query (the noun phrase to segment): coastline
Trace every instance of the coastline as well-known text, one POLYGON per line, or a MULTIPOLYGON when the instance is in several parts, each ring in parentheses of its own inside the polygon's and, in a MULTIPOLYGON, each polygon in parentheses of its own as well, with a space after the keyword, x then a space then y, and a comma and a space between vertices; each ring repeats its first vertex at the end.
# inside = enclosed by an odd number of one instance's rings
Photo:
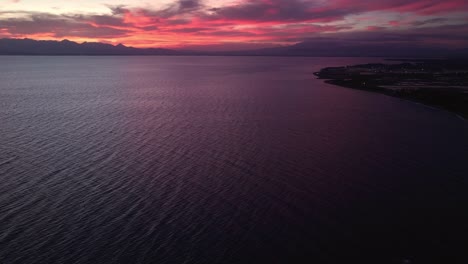
POLYGON ((326 83, 342 87, 378 93, 418 103, 453 113, 463 120, 468 121, 468 66, 465 62, 463 64, 444 61, 435 61, 437 62, 409 63, 405 63, 392 65, 382 64, 369 64, 326 68, 314 73, 319 79, 323 79, 326 83))

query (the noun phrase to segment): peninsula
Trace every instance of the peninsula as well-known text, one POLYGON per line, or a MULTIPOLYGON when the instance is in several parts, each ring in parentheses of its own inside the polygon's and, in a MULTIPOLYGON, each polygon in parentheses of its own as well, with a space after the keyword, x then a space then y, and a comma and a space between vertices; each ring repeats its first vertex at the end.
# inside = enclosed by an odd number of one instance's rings
POLYGON ((468 62, 460 60, 405 60, 395 64, 366 64, 349 66, 325 68, 314 74, 321 79, 325 79, 327 83, 350 88, 382 93, 391 96, 414 101, 444 109, 458 114, 466 119, 468 118, 468 62))

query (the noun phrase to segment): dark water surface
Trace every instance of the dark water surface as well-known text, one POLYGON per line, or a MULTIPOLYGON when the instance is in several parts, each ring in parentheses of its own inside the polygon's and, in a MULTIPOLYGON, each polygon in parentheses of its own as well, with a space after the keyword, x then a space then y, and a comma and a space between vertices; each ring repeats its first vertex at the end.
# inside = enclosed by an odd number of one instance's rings
POLYGON ((377 61, 369 59, 337 58, 179 57, 0 57, 0 263, 319 263, 468 263, 468 128, 468 123, 449 113, 387 96, 328 85, 314 78, 312 73, 323 67, 377 61))

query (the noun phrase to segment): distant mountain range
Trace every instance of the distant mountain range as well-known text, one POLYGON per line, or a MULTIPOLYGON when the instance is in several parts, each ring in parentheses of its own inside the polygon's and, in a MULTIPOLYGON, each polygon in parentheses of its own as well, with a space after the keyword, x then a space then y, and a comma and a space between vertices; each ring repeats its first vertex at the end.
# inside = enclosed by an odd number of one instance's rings
POLYGON ((138 48, 130 47, 120 44, 115 46, 110 44, 89 42, 79 43, 67 40, 57 41, 41 41, 29 39, 9 39, 5 38, 0 40, 0 55, 201 55, 246 56, 305 56, 328 57, 437 57, 468 57, 468 49, 449 50, 444 48, 416 46, 388 44, 382 43, 363 44, 359 43, 353 44, 337 40, 319 41, 308 41, 289 46, 251 50, 214 52, 200 51, 175 50, 159 48, 138 48))
POLYGON ((412 58, 417 57, 452 57, 456 58, 463 57, 468 57, 468 48, 451 50, 443 47, 434 47, 419 45, 376 43, 367 44, 361 43, 353 43, 337 40, 316 41, 315 40, 302 42, 289 46, 237 52, 230 52, 229 54, 261 56, 261 55, 274 56, 302 56, 325 57, 408 57, 412 58))
POLYGON ((40 41, 29 39, 8 39, 0 39, 0 54, 3 55, 177 55, 179 52, 170 49, 154 48, 139 49, 139 48, 128 47, 121 44, 115 45, 91 42, 85 42, 80 44, 69 40, 55 41, 40 41))

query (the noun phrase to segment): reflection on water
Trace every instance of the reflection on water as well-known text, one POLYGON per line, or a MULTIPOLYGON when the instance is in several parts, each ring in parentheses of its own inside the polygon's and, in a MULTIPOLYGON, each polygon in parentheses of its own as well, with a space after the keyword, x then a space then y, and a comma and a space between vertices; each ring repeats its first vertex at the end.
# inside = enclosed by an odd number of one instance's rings
POLYGON ((405 259, 421 263, 464 259, 468 217, 466 211, 468 124, 452 114, 386 96, 332 86, 315 79, 312 73, 322 67, 369 62, 375 59, 329 58, 184 57, 0 57, 0 245, 0 263, 289 263, 301 258, 319 263, 350 263, 354 261, 381 263, 402 263, 405 259))

